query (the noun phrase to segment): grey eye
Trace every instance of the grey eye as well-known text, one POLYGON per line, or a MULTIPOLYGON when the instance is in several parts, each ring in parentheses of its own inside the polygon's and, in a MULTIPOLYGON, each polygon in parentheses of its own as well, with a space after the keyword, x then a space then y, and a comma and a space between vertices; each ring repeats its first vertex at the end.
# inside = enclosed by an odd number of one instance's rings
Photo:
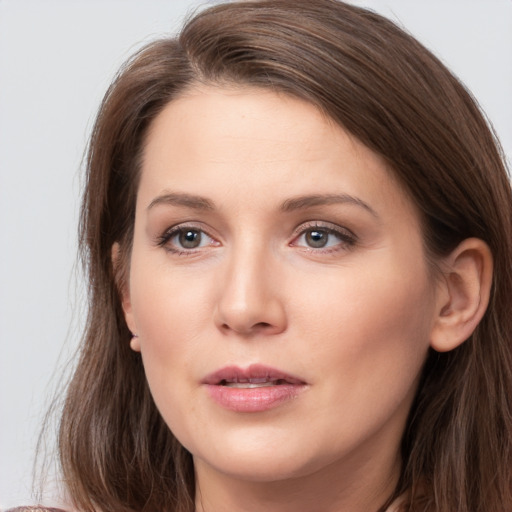
POLYGON ((182 229, 176 236, 178 244, 182 247, 186 249, 192 249, 197 248, 201 246, 202 237, 202 233, 198 230, 188 229, 182 229))
POLYGON ((180 255, 193 254, 197 251, 206 249, 209 247, 219 247, 220 243, 216 239, 211 237, 208 233, 199 227, 183 225, 178 225, 169 229, 158 238, 158 245, 166 249, 168 252, 180 255))
POLYGON ((322 230, 315 229, 313 230, 308 230, 305 234, 305 241, 308 246, 314 248, 322 248, 326 246, 329 240, 329 236, 333 236, 332 233, 322 230))
POLYGON ((294 242, 293 245, 311 249, 326 249, 347 248, 355 244, 355 236, 345 228, 340 227, 336 228, 332 227, 314 226, 306 226, 294 242))

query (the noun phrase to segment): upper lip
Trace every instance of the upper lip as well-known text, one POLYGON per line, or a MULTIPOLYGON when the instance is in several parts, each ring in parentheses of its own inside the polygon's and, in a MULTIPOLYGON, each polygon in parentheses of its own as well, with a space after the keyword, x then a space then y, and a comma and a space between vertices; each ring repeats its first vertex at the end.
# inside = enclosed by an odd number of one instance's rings
POLYGON ((303 380, 295 376, 277 369, 261 364, 253 364, 245 368, 241 368, 236 366, 228 366, 220 369, 206 376, 202 382, 203 384, 218 385, 225 383, 260 383, 274 381, 281 381, 281 383, 286 383, 296 385, 302 385, 306 384, 303 380))

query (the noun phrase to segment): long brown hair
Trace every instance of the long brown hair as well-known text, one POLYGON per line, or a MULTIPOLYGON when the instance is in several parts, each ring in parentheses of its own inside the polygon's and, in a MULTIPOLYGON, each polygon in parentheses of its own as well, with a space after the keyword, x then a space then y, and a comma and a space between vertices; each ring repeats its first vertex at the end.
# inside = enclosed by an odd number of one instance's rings
POLYGON ((59 449, 65 482, 76 505, 84 511, 192 511, 194 507, 194 475, 191 455, 180 445, 161 418, 149 393, 140 356, 129 349, 130 334, 124 320, 118 292, 129 263, 140 162, 147 129, 166 104, 193 84, 245 84, 287 93, 312 103, 383 158, 411 195, 422 217, 426 253, 434 261, 468 237, 478 237, 488 244, 494 256, 494 279, 488 311, 474 333, 462 346, 446 354, 430 351, 403 438, 401 476, 392 499, 407 491, 406 511, 467 512, 512 510, 512 196, 502 151, 475 101, 462 85, 428 50, 391 22, 375 13, 333 0, 264 0, 235 2, 212 7, 191 18, 178 37, 150 43, 123 67, 105 96, 92 134, 87 161, 87 181, 81 216, 81 251, 88 275, 90 309, 79 362, 68 392, 60 426, 59 449), (122 249, 117 270, 113 268, 110 251, 117 241, 122 249))

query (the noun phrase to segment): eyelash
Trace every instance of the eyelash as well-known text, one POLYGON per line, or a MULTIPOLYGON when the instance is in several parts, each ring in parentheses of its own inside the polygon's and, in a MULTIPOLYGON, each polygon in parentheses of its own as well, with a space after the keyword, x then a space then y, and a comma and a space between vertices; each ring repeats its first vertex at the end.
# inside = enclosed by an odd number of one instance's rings
MULTIPOLYGON (((196 254, 197 250, 202 248, 180 248, 176 245, 172 245, 169 243, 174 237, 187 232, 196 232, 205 235, 213 241, 216 240, 209 235, 205 230, 195 225, 181 224, 170 228, 157 238, 157 245, 169 252, 181 256, 190 256, 196 254)), ((209 243, 210 246, 215 244, 209 243)))
POLYGON ((293 246, 301 247, 309 252, 320 253, 331 253, 350 249, 352 247, 357 243, 357 237, 353 232, 346 228, 329 223, 324 223, 315 221, 303 224, 296 229, 294 238, 290 245, 293 246), (314 231, 335 236, 339 242, 333 246, 325 247, 321 247, 301 246, 297 245, 297 240, 314 231))
MULTIPOLYGON (((295 230, 292 242, 288 245, 294 247, 299 247, 309 252, 318 253, 331 253, 350 249, 357 241, 357 237, 349 230, 333 224, 315 221, 302 224, 295 230), (301 237, 305 237, 308 232, 312 233, 315 231, 330 236, 334 236, 340 241, 333 246, 321 247, 313 247, 306 245, 298 245, 297 242, 301 237)), ((188 232, 196 232, 207 236, 211 241, 204 246, 217 246, 218 242, 203 229, 195 225, 180 224, 169 229, 157 238, 157 245, 163 248, 167 251, 178 256, 190 256, 194 255, 203 248, 203 246, 192 248, 179 248, 176 244, 172 245, 169 242, 175 237, 188 232)))

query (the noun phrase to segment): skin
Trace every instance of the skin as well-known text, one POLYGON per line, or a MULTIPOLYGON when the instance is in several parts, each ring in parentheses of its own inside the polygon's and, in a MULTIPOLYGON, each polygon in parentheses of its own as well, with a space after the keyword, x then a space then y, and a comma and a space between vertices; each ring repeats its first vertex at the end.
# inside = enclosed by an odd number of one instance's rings
POLYGON ((197 509, 208 511, 375 511, 382 505, 393 490, 400 469, 399 444, 429 345, 439 334, 439 316, 448 316, 449 287, 435 284, 424 253, 418 212, 380 158, 309 104, 284 95, 244 87, 228 88, 202 86, 191 90, 169 104, 155 120, 148 135, 138 193, 128 289, 123 291, 123 305, 128 326, 136 335, 131 348, 141 352, 150 388, 161 414, 177 438, 193 454, 197 483, 197 509), (246 367, 256 362, 299 376, 307 385, 295 398, 264 412, 248 413, 226 410, 211 399, 201 382, 208 374, 228 365, 246 367), (181 246, 179 226, 202 234, 201 244, 194 249, 181 246), (317 230, 327 246, 311 247, 311 234, 317 230), (322 196, 324 201, 294 201, 305 196, 322 196))

